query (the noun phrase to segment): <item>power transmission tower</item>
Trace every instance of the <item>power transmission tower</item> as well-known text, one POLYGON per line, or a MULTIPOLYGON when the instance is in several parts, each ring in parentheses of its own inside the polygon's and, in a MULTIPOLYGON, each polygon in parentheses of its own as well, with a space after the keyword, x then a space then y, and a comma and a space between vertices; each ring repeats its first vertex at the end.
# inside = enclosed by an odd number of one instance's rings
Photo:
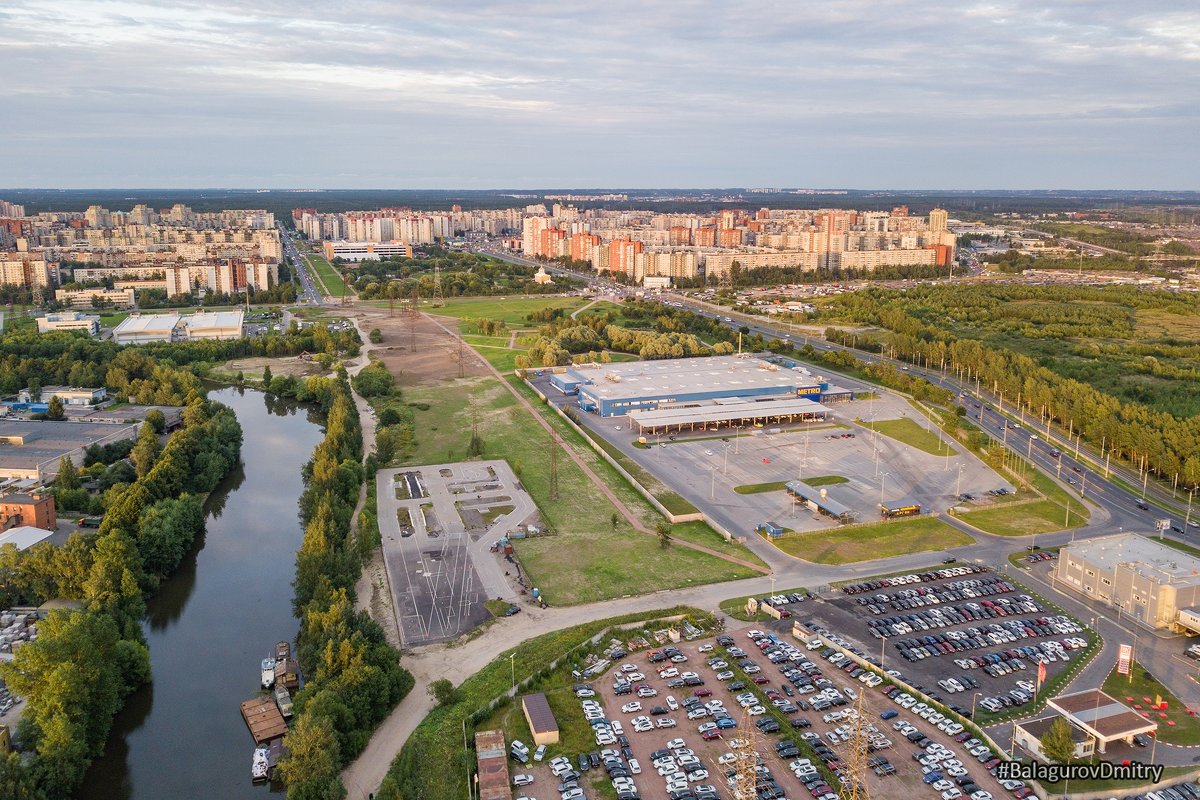
POLYGON ((550 456, 550 479, 549 495, 551 500, 557 500, 559 495, 558 488, 558 457, 559 439, 556 433, 553 438, 550 456))
POLYGON ((410 353, 415 351, 416 327, 419 317, 419 293, 418 288, 414 287, 407 313, 409 321, 410 339, 410 353))
POLYGON ((445 303, 442 287, 441 278, 441 272, 440 265, 435 265, 434 272, 434 281, 433 296, 431 305, 434 307, 443 307, 445 303))
POLYGON ((859 691, 856 705, 856 716, 853 733, 848 745, 846 777, 842 780, 842 789, 839 796, 845 800, 870 800, 866 782, 868 745, 863 701, 864 691, 859 691))
POLYGON ((740 800, 751 800, 757 797, 756 787, 757 781, 757 763, 759 755, 756 745, 757 739, 756 733, 757 729, 752 722, 747 708, 743 713, 742 723, 739 727, 739 734, 740 746, 734 748, 736 759, 734 763, 736 772, 734 790, 734 796, 740 800))

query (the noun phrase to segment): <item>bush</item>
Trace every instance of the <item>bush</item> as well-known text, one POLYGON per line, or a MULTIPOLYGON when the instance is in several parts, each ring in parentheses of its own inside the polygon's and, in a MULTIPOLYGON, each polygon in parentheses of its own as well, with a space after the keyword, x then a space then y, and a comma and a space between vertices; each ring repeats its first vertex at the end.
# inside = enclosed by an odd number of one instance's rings
POLYGON ((372 362, 353 377, 352 384, 355 391, 364 398, 388 395, 395 385, 395 378, 381 362, 372 362))

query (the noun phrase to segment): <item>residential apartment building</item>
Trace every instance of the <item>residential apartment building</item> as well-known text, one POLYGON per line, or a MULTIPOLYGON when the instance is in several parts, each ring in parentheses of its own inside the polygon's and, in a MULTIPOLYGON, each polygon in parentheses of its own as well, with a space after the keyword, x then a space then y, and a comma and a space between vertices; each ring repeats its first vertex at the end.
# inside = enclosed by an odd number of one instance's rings
POLYGON ((128 308, 136 305, 135 294, 132 288, 119 289, 89 288, 88 289, 68 290, 58 289, 54 291, 55 300, 69 307, 77 309, 91 309, 99 307, 128 308))

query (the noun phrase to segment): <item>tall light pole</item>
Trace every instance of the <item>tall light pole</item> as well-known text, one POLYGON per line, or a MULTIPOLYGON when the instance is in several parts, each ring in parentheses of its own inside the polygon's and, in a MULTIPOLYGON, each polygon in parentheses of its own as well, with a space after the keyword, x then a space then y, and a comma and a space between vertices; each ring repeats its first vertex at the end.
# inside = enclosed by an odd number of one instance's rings
POLYGON ((983 692, 975 692, 972 697, 971 716, 973 720, 976 708, 976 703, 978 698, 983 692))
POLYGON ((881 508, 883 507, 884 493, 884 489, 887 477, 890 476, 890 473, 884 472, 880 476, 881 480, 880 497, 879 501, 881 508))
POLYGON ((963 472, 965 469, 966 464, 960 464, 958 468, 958 474, 956 486, 956 496, 961 496, 961 483, 963 472))
POLYGON ((710 494, 710 500, 715 500, 715 475, 718 468, 714 465, 711 469, 710 494))
POLYGON ((510 653, 510 667, 512 675, 512 682, 513 694, 515 698, 515 691, 516 687, 515 680, 515 651, 512 653, 510 653))

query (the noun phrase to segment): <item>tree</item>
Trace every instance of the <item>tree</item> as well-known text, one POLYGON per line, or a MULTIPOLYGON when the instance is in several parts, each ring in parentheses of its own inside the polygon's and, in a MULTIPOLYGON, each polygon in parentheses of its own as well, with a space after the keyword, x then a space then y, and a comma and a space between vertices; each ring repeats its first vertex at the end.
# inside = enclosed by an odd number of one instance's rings
POLYGON ((53 395, 49 401, 46 416, 47 420, 53 420, 57 421, 65 419, 64 405, 62 399, 57 395, 53 395))
POLYGON ((324 800, 343 796, 338 778, 340 760, 338 740, 331 721, 326 717, 317 717, 312 714, 301 714, 295 726, 285 737, 287 756, 280 764, 279 769, 288 787, 287 797, 293 800, 324 800))
POLYGON ((373 328, 369 333, 369 339, 372 343, 377 344, 381 343, 383 341, 383 337, 381 332, 379 328, 373 328))
POLYGON ((1070 725, 1064 718, 1058 717, 1051 724, 1041 740, 1041 749, 1047 760, 1053 763, 1064 764, 1072 763, 1075 756, 1075 746, 1070 725))
POLYGON ((672 541, 672 537, 671 526, 664 521, 660 521, 655 525, 655 530, 661 547, 666 548, 670 546, 672 541))
POLYGON ((446 706, 455 704, 458 700, 460 695, 459 690, 447 679, 439 679, 434 681, 429 685, 428 690, 429 694, 434 698, 439 706, 446 706))
POLYGON ((138 478, 146 476, 154 466, 161 452, 161 446, 152 424, 148 421, 141 426, 137 441, 130 455, 136 469, 138 478))
POLYGON ((269 389, 272 379, 272 372, 269 365, 265 365, 263 371, 262 380, 263 386, 269 389))
POLYGON ((166 420, 165 415, 160 409, 151 409, 146 415, 145 422, 153 427, 154 431, 157 435, 162 435, 166 429, 166 420))
POLYGON ((55 485, 56 490, 68 491, 80 488, 80 481, 78 475, 77 469, 69 456, 64 455, 60 459, 55 485))

